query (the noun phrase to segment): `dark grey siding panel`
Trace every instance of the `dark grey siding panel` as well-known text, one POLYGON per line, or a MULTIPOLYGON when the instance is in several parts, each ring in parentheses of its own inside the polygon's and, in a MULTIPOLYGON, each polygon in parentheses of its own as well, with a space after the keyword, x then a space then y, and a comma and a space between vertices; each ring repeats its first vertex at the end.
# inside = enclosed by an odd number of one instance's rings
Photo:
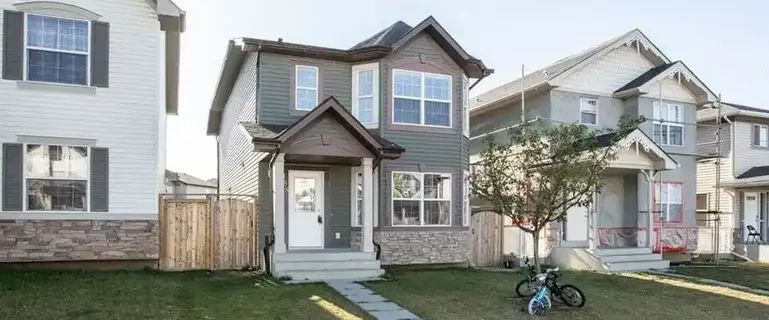
POLYGON ((351 210, 351 172, 350 167, 340 166, 329 168, 327 179, 328 179, 326 196, 325 229, 325 247, 330 248, 350 248, 351 210), (339 239, 336 239, 336 233, 339 233, 339 239))
POLYGON ((24 37, 23 35, 24 15, 20 12, 4 10, 3 15, 3 66, 2 75, 3 79, 16 80, 22 80, 23 76, 23 50, 24 46, 23 41, 24 37))
POLYGON ((2 211, 21 211, 23 204, 23 144, 15 144, 5 143, 2 147, 2 152, 3 156, 2 163, 2 188, 3 192, 2 197, 2 211))
POLYGON ((305 112, 294 110, 293 102, 294 88, 294 77, 296 65, 316 66, 319 70, 319 102, 330 96, 334 96, 344 107, 350 109, 351 83, 351 64, 342 62, 307 59, 275 54, 263 53, 261 57, 261 85, 258 110, 260 122, 268 124, 290 125, 300 118, 305 112))
POLYGON ((258 164, 258 190, 258 201, 259 205, 258 210, 258 233, 257 246, 261 253, 265 245, 264 237, 267 236, 272 235, 272 225, 273 221, 272 212, 272 191, 271 180, 269 176, 270 169, 268 161, 263 161, 258 164))
POLYGON ((108 212, 109 194, 109 153, 107 148, 91 148, 91 184, 90 188, 91 200, 91 211, 96 212, 108 212))
POLYGON ((109 81, 109 24, 104 22, 94 21, 92 23, 92 33, 91 46, 92 50, 91 55, 91 85, 98 87, 108 87, 109 81))

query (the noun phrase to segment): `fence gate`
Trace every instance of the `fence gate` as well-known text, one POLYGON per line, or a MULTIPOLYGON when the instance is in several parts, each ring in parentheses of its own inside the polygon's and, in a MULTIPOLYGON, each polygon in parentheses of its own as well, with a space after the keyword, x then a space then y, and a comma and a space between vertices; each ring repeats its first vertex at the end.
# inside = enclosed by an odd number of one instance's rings
POLYGON ((256 267, 259 255, 256 243, 257 235, 257 198, 252 196, 228 195, 209 195, 184 199, 170 198, 174 195, 160 195, 160 249, 159 266, 161 270, 170 270, 174 271, 204 269, 213 270, 238 269, 256 267))
POLYGON ((502 216, 493 212, 478 212, 472 214, 471 219, 472 245, 472 265, 476 267, 482 267, 501 266, 503 262, 503 221, 502 216))

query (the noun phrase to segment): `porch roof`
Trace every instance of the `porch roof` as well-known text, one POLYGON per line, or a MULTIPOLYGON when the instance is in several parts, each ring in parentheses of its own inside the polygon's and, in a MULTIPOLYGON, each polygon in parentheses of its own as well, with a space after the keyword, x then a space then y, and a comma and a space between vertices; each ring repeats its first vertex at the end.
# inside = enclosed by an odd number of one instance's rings
MULTIPOLYGON (((617 145, 626 149, 628 149, 635 144, 641 148, 636 149, 647 154, 652 155, 661 160, 663 165, 654 169, 663 170, 670 170, 678 168, 679 164, 675 160, 647 135, 641 129, 636 129, 627 136, 618 142, 617 145)), ((599 145, 606 147, 610 146, 616 133, 608 133, 597 137, 599 145)))

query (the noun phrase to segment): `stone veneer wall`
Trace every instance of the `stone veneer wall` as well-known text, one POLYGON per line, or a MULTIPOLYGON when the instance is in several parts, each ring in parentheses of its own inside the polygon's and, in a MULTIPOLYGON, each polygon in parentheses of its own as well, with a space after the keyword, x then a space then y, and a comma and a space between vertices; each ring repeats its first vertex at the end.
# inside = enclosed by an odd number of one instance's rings
MULTIPOLYGON (((471 236, 469 230, 452 230, 432 231, 428 230, 402 231, 374 231, 374 240, 382 247, 381 260, 382 265, 434 264, 467 263, 470 257, 471 247, 471 236)), ((361 233, 357 230, 351 232, 351 248, 360 249, 361 233)))
POLYGON ((144 220, 112 220, 108 221, 92 220, 0 220, 0 262, 72 261, 83 260, 113 260, 158 259, 158 221, 144 220))

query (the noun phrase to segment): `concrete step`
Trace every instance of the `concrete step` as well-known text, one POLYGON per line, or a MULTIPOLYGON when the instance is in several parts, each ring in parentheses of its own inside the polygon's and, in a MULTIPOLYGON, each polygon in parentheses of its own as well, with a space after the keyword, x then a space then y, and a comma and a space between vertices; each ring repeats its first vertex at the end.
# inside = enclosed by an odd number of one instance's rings
POLYGON ((279 254, 273 254, 273 262, 289 262, 318 261, 338 261, 361 260, 375 260, 375 253, 357 252, 331 252, 323 251, 321 252, 291 252, 279 254))
POLYGON ((304 270, 282 271, 278 271, 276 275, 278 277, 290 277, 292 282, 324 281, 329 280, 334 280, 349 279, 354 280, 380 278, 384 274, 384 270, 378 268, 376 269, 354 269, 332 270, 304 270))
POLYGON ((617 262, 606 263, 608 272, 609 271, 619 272, 624 271, 645 271, 651 269, 665 269, 669 268, 669 261, 663 260, 650 260, 648 261, 617 262))
POLYGON ((275 270, 287 271, 302 270, 335 270, 358 269, 380 269, 380 261, 372 259, 367 260, 350 260, 330 261, 326 260, 312 261, 276 261, 274 265, 275 270))
POLYGON ((603 249, 596 249, 594 252, 596 256, 624 255, 648 254, 652 254, 651 248, 607 248, 603 249))
POLYGON ((630 255, 609 255, 599 256, 600 261, 604 263, 613 262, 622 262, 645 261, 655 261, 662 260, 661 254, 632 254, 630 255))

